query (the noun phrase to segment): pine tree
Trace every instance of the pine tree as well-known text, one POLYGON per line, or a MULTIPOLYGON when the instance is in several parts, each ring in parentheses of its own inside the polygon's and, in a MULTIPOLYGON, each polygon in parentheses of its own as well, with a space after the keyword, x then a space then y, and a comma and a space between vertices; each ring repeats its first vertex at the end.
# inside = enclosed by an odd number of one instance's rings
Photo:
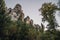
POLYGON ((5 1, 4 0, 0 0, 0 38, 3 39, 5 33, 4 32, 5 29, 8 29, 6 27, 8 26, 10 21, 9 22, 10 18, 8 18, 8 16, 6 14, 6 10, 5 1))
POLYGON ((55 15, 56 13, 55 14, 56 10, 59 10, 60 8, 58 8, 55 4, 49 3, 44 3, 41 8, 40 11, 41 9, 41 15, 43 16, 42 21, 43 22, 47 21, 48 22, 47 27, 48 30, 45 32, 45 38, 43 35, 44 39, 45 40, 56 40, 57 35, 56 34, 56 30, 57 32, 56 27, 58 27, 59 26, 57 22, 56 21, 55 15))
POLYGON ((57 9, 57 6, 55 4, 49 3, 45 3, 42 5, 41 12, 42 12, 41 15, 43 16, 42 21, 46 21, 50 24, 47 25, 49 30, 52 29, 56 29, 54 28, 58 26, 58 25, 55 18, 55 13, 57 9))

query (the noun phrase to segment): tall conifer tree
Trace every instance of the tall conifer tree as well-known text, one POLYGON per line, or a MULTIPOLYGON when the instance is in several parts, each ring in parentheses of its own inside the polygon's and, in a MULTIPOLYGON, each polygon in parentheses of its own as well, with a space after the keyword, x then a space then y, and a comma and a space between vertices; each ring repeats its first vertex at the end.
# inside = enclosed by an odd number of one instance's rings
POLYGON ((8 17, 6 11, 5 1, 4 0, 0 0, 0 38, 3 38, 4 36, 4 32, 5 28, 9 22, 10 19, 8 17))

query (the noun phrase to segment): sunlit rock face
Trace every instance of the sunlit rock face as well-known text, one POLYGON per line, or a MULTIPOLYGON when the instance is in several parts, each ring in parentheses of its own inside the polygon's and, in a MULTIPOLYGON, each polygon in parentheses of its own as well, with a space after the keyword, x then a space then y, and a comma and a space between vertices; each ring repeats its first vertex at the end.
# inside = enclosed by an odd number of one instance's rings
POLYGON ((34 27, 39 28, 39 25, 35 25, 33 24, 33 20, 29 18, 31 17, 28 16, 24 18, 24 16, 25 16, 23 12, 22 7, 20 4, 16 4, 14 8, 13 9, 11 8, 8 9, 7 12, 10 17, 11 17, 11 21, 15 21, 14 22, 18 20, 22 20, 21 21, 34 27))
POLYGON ((21 13, 18 19, 23 21, 21 22, 24 22, 24 13, 21 13))
POLYGON ((20 4, 16 4, 15 8, 14 6, 14 10, 15 12, 19 12, 23 9, 22 8, 20 4))
POLYGON ((8 9, 8 13, 11 18, 12 21, 22 20, 21 21, 31 25, 33 25, 33 20, 29 18, 31 17, 27 16, 25 19, 24 16, 25 16, 23 12, 22 8, 20 4, 16 4, 16 5, 13 9, 11 8, 8 9))
POLYGON ((28 24, 30 24, 30 17, 28 16, 23 20, 28 24))
POLYGON ((24 20, 25 23, 28 24, 32 25, 33 27, 33 20, 29 18, 31 17, 27 16, 24 20))
POLYGON ((9 16, 10 16, 12 21, 17 21, 18 19, 22 21, 24 21, 24 14, 22 8, 20 4, 16 4, 16 7, 15 5, 14 9, 9 8, 8 11, 9 16))
POLYGON ((30 23, 33 27, 33 20, 31 18, 30 23))

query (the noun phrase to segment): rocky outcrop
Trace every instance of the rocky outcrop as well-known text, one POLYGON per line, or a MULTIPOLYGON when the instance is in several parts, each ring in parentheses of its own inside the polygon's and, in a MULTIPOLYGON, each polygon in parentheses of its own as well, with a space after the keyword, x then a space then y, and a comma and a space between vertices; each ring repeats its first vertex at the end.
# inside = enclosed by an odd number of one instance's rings
POLYGON ((10 17, 11 15, 11 20, 13 21, 17 21, 19 19, 22 21, 24 21, 24 14, 22 8, 20 4, 16 4, 16 7, 15 5, 14 9, 9 8, 8 11, 10 17))
MULTIPOLYGON (((24 18, 24 16, 25 16, 23 12, 22 7, 20 4, 16 4, 16 5, 13 9, 11 8, 8 9, 8 13, 11 18, 12 21, 22 20, 21 21, 26 23, 27 24, 31 24, 29 25, 33 26, 33 20, 29 18, 31 17, 28 16, 24 18)), ((40 26, 37 24, 35 24, 34 27, 36 27, 38 29, 40 26)))
POLYGON ((33 20, 31 18, 30 23, 32 26, 33 24, 33 20))
POLYGON ((28 16, 23 20, 28 24, 30 24, 30 17, 28 16))

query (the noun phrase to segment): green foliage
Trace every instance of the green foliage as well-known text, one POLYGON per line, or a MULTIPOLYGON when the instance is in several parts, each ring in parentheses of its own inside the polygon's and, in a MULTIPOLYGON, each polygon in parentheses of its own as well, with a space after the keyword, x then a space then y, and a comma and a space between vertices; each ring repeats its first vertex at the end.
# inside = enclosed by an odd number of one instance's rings
MULTIPOLYGON (((14 22, 15 21, 11 21, 11 16, 10 18, 6 12, 5 4, 4 0, 0 0, 0 40, 60 40, 60 33, 59 35, 60 31, 52 30, 50 30, 44 31, 44 26, 41 22, 41 28, 38 28, 38 29, 33 26, 34 25, 27 24, 24 22, 22 22, 19 18, 18 20, 14 22)), ((50 22, 49 23, 48 27, 49 25, 49 29, 55 29, 56 24, 57 25, 55 17, 55 13, 54 13, 57 8, 58 7, 54 5, 56 4, 46 3, 44 3, 42 6, 41 10, 43 18, 43 22, 44 21, 50 22)))
POLYGON ((41 15, 43 16, 42 21, 46 21, 50 24, 46 25, 50 27, 48 27, 49 31, 51 29, 55 29, 56 25, 57 27, 58 25, 55 18, 55 13, 57 9, 57 6, 55 4, 49 3, 44 3, 41 8, 41 15))
POLYGON ((9 19, 6 15, 6 10, 4 9, 6 9, 4 0, 0 0, 0 38, 3 40, 5 40, 2 38, 5 38, 5 34, 3 33, 6 33, 7 27, 5 26, 9 25, 9 19))
POLYGON ((41 40, 59 40, 58 33, 60 35, 58 32, 55 28, 59 26, 58 25, 55 18, 55 14, 56 10, 60 10, 59 9, 55 4, 49 3, 44 3, 41 8, 41 9, 38 10, 41 11, 41 15, 43 16, 42 21, 43 22, 47 21, 48 23, 47 28, 48 30, 43 33, 41 37, 41 40))

